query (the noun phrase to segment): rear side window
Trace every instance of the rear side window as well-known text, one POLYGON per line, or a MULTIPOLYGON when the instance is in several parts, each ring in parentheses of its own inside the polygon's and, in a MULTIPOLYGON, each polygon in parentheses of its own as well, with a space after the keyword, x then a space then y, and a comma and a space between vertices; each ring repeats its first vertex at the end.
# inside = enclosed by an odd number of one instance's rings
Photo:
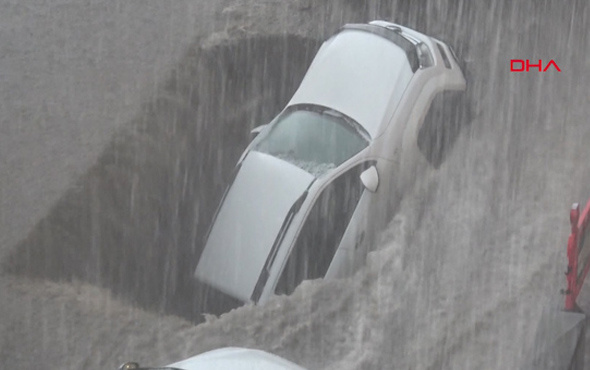
POLYGON ((304 280, 324 277, 329 267, 362 194, 364 188, 360 180, 360 175, 364 169, 368 168, 369 162, 354 167, 336 179, 324 189, 317 199, 305 222, 282 272, 275 290, 275 294, 291 294, 296 287, 304 280))
POLYGON ((447 69, 451 69, 451 65, 447 55, 442 46, 442 45, 437 43, 437 46, 440 53, 443 59, 444 64, 447 69))

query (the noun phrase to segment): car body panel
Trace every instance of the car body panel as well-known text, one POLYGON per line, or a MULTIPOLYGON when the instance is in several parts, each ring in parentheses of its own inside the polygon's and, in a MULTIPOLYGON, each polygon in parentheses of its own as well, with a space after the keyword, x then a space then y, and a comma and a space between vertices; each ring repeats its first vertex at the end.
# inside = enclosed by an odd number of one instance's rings
MULTIPOLYGON (((301 232, 304 224, 322 191, 336 179, 353 168, 364 163, 368 165, 376 161, 367 159, 366 149, 338 168, 324 177, 316 180, 310 187, 308 196, 286 234, 282 246, 277 253, 275 260, 277 261, 270 269, 268 282, 257 303, 263 303, 275 295, 275 289, 282 272, 293 249, 297 238, 301 232)), ((366 189, 361 195, 353 215, 345 231, 332 263, 327 271, 326 278, 338 278, 347 276, 357 269, 362 258, 358 258, 360 253, 365 249, 366 244, 371 238, 365 238, 359 243, 358 236, 368 230, 374 219, 372 210, 375 203, 380 199, 366 189)))
POLYGON ((260 350, 232 347, 228 347, 207 352, 184 360, 167 366, 168 367, 185 370, 305 370, 305 369, 293 363, 275 355, 260 350))
POLYGON ((265 285, 260 296, 256 303, 264 303, 274 295, 274 291, 280 275, 286 263, 295 242, 316 201, 324 189, 345 172, 363 161, 359 162, 358 158, 364 158, 363 153, 367 150, 365 149, 337 168, 316 179, 307 190, 308 193, 298 212, 294 217, 285 235, 281 244, 277 246, 278 248, 273 264, 269 266, 268 273, 268 284, 265 285))
POLYGON ((298 89, 288 105, 304 104, 308 103, 326 106, 341 112, 352 118, 362 125, 372 137, 377 136, 382 125, 382 119, 389 108, 397 105, 405 89, 414 74, 403 50, 388 40, 357 30, 344 30, 329 40, 322 46, 298 89))
POLYGON ((244 160, 234 182, 227 193, 210 232, 206 247, 203 252, 195 273, 196 277, 225 293, 233 296, 245 302, 248 301, 275 239, 290 208, 314 179, 312 175, 293 165, 269 155, 252 150, 244 160))

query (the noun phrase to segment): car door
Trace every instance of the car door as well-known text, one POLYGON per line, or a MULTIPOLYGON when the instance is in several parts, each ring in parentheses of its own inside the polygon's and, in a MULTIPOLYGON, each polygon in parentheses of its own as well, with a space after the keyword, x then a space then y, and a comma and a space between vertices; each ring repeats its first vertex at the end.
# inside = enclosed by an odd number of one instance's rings
MULTIPOLYGON (((355 235, 361 235, 365 232, 363 225, 357 225, 353 228, 349 227, 351 220, 357 211, 364 212, 358 206, 363 194, 367 192, 360 179, 360 174, 374 163, 373 161, 366 161, 354 166, 341 174, 323 188, 310 210, 292 247, 274 288, 275 294, 290 294, 303 280, 314 279, 325 277, 333 262, 336 255, 340 255, 341 263, 345 263, 347 259, 354 258, 354 245, 347 248, 341 245, 346 232, 356 234, 347 236, 346 241, 355 240, 355 235), (343 250, 348 248, 348 252, 343 250)), ((354 217, 363 220, 365 217, 354 217)))

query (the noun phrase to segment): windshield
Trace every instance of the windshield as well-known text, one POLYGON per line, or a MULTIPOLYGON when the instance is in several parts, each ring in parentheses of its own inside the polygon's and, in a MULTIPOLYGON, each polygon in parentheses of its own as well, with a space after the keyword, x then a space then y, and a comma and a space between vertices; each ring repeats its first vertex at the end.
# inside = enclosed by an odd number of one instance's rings
POLYGON ((335 111, 319 107, 300 106, 293 110, 287 111, 279 117, 270 130, 253 149, 268 154, 289 162, 299 167, 317 177, 339 165, 368 146, 368 136, 362 127, 352 120, 335 111))

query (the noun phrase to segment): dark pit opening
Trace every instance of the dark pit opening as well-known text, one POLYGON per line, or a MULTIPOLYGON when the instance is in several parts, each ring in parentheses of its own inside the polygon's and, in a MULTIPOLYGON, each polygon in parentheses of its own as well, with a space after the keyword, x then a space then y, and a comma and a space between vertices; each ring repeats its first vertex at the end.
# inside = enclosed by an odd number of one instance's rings
MULTIPOLYGON (((80 280, 108 288, 116 295, 144 308, 199 321, 205 299, 203 290, 196 286, 193 275, 209 225, 236 161, 249 142, 249 131, 256 126, 269 122, 283 107, 294 92, 319 46, 317 40, 285 35, 281 36, 247 37, 203 47, 196 43, 188 51, 163 85, 142 108, 140 114, 115 138, 92 168, 57 202, 49 213, 3 262, 4 270, 15 274, 58 281, 80 280)), ((231 307, 216 302, 216 310, 224 311, 231 307)))

